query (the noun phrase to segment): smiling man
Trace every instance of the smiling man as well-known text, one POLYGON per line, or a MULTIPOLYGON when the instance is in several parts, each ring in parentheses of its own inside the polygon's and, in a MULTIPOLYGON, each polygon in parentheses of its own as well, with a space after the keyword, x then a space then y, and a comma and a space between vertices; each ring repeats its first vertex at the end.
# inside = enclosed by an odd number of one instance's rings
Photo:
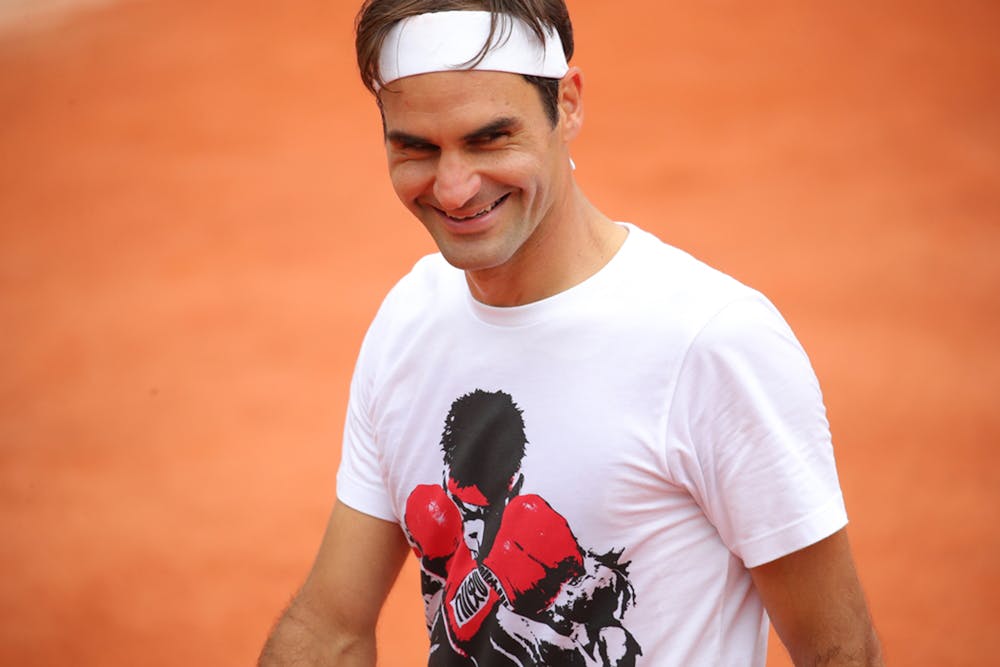
POLYGON ((466 272, 474 298, 488 304, 510 306, 542 299, 577 284, 609 260, 623 242, 627 232, 590 206, 573 181, 568 147, 583 122, 580 71, 568 70, 560 87, 557 125, 551 124, 535 88, 522 77, 495 71, 449 72, 407 77, 393 82, 379 94, 386 127, 390 178, 399 198, 430 232, 446 261, 466 272))
POLYGON ((563 0, 368 0, 358 16, 357 49, 361 75, 382 113, 389 173, 396 195, 432 236, 440 252, 422 259, 388 294, 365 338, 352 381, 335 506, 313 570, 263 648, 260 665, 375 665, 375 626, 383 601, 409 550, 420 560, 431 665, 684 666, 764 665, 769 616, 797 665, 879 665, 879 648, 846 538, 846 519, 822 397, 808 359, 781 316, 762 295, 655 238, 635 225, 613 221, 588 202, 574 180, 569 148, 583 125, 583 74, 571 65, 573 33, 563 0))

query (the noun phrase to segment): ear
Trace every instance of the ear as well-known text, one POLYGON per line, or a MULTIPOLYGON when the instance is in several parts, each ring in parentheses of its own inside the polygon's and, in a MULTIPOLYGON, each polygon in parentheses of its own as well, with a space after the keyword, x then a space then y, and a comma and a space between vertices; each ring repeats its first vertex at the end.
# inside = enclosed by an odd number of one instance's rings
POLYGON ((561 80, 559 88, 559 103, 560 125, 563 135, 563 140, 568 142, 574 139, 580 132, 583 123, 582 72, 578 67, 571 67, 561 80))

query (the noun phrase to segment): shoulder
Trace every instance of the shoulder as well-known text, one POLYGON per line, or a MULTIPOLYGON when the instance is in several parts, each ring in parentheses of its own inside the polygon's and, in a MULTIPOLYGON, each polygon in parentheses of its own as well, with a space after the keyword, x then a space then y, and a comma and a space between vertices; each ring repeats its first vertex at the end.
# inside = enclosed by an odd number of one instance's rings
POLYGON ((462 292, 464 281, 461 272, 453 268, 437 253, 419 259, 411 270, 392 287, 382 301, 365 334, 358 357, 355 376, 373 377, 388 363, 395 363, 402 357, 401 352, 410 349, 419 336, 451 317, 462 307, 462 292))
POLYGON ((405 310, 406 306, 421 307, 435 300, 454 288, 457 279, 461 280, 461 272, 449 265, 439 253, 433 253, 420 258, 408 272, 387 293, 380 310, 393 309, 405 310))
POLYGON ((690 342, 704 329, 717 320, 739 330, 741 326, 740 319, 749 313, 735 304, 754 303, 767 315, 777 315, 777 311, 761 293, 733 277, 686 252, 663 241, 656 236, 630 224, 630 237, 623 260, 623 284, 617 295, 622 309, 628 308, 654 324, 659 321, 662 329, 680 334, 690 342))
POLYGON ((435 253, 420 258, 408 273, 403 276, 389 291, 384 298, 372 322, 369 333, 404 327, 416 320, 423 320, 431 313, 444 314, 448 303, 458 302, 461 298, 465 284, 462 272, 449 265, 440 254, 435 253))
POLYGON ((634 237, 630 249, 629 259, 634 268, 651 283, 658 284, 661 290, 672 295, 696 295, 702 299, 717 300, 727 300, 753 292, 751 288, 728 274, 712 266, 689 253, 662 240, 654 234, 630 225, 630 235, 634 237))

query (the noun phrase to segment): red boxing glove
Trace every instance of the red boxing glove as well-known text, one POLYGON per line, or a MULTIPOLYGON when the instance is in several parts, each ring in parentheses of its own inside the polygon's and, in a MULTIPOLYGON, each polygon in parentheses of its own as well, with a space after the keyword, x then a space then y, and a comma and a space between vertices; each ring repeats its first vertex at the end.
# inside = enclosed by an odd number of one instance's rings
POLYGON ((467 655, 465 647, 478 633, 482 625, 500 601, 500 595, 497 590, 483 575, 492 576, 483 568, 478 566, 468 549, 463 542, 450 561, 447 581, 445 586, 444 605, 448 623, 448 632, 453 647, 462 655, 467 655))
POLYGON ((495 579, 506 599, 516 611, 529 614, 540 612, 548 607, 566 582, 584 573, 583 553, 567 523, 544 499, 536 495, 522 495, 513 498, 505 509, 496 538, 489 553, 482 562, 495 579))
POLYGON ((462 518, 458 509, 440 485, 419 485, 412 491, 407 500, 404 516, 404 522, 417 556, 422 558, 437 559, 451 556, 463 540, 462 518))

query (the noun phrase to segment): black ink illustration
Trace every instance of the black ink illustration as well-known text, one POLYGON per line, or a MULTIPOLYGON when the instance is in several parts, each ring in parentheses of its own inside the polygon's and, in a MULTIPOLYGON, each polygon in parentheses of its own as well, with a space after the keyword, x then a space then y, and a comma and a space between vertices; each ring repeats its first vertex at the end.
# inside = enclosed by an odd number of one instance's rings
POLYGON ((635 596, 621 550, 598 554, 582 548, 565 518, 540 496, 520 493, 524 480, 520 470, 527 444, 522 413, 508 393, 476 390, 455 400, 447 416, 441 442, 444 458, 443 482, 415 487, 408 498, 404 520, 407 535, 421 563, 422 585, 431 640, 430 666, 467 666, 630 667, 642 650, 622 622, 627 610, 635 604, 635 596))

